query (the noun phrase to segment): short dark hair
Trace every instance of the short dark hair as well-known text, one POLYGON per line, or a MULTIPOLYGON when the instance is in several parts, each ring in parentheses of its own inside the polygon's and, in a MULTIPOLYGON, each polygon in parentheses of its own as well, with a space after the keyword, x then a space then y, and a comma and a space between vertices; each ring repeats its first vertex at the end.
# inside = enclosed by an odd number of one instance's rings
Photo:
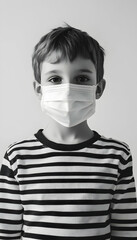
POLYGON ((103 78, 104 72, 104 57, 105 53, 104 50, 95 39, 88 35, 89 34, 73 27, 67 25, 64 27, 59 27, 54 29, 50 32, 42 37, 35 47, 34 50, 32 57, 32 65, 34 72, 35 79, 40 83, 41 83, 41 72, 40 68, 41 64, 46 58, 50 57, 51 54, 56 51, 58 53, 57 56, 56 62, 60 60, 65 58, 69 58, 70 61, 73 61, 77 56, 81 56, 85 58, 90 59, 92 60, 96 68, 97 74, 97 82, 98 82, 103 78))

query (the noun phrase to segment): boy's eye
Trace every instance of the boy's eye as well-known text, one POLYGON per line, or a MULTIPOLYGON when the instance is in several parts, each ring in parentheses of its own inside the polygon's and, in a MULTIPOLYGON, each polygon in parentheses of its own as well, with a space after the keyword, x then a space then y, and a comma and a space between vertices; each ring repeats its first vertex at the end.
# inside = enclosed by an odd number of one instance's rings
MULTIPOLYGON (((82 84, 87 82, 91 79, 89 77, 84 75, 82 75, 75 77, 74 83, 75 82, 77 84, 82 84)), ((58 76, 52 76, 54 77, 50 77, 48 80, 48 82, 51 82, 53 84, 58 84, 62 83, 62 78, 58 76)))
POLYGON ((76 77, 76 82, 80 83, 84 83, 89 81, 90 79, 86 76, 80 76, 76 77))
POLYGON ((61 83, 61 81, 62 81, 60 77, 56 76, 55 77, 51 77, 48 81, 56 84, 61 83))

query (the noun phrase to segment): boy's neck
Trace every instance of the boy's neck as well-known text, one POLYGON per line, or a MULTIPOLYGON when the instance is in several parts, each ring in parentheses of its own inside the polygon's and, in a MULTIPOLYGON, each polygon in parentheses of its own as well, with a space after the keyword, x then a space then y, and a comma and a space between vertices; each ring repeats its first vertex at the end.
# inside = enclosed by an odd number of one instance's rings
POLYGON ((57 121, 51 120, 48 125, 43 131, 43 133, 46 137, 48 139, 54 142, 64 144, 75 144, 86 141, 87 140, 93 137, 93 132, 89 127, 86 121, 77 125, 78 126, 70 127, 65 127, 56 122, 57 121))

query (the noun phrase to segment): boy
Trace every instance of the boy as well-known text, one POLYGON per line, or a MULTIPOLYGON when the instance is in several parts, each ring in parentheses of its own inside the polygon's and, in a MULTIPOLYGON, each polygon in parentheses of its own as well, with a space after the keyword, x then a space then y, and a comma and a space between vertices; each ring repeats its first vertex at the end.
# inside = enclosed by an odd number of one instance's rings
POLYGON ((137 205, 135 191, 135 184, 132 169, 132 157, 128 146, 124 143, 110 138, 106 138, 89 128, 86 120, 94 114, 96 99, 100 99, 105 87, 105 81, 103 77, 104 50, 95 40, 86 33, 69 26, 54 29, 46 35, 42 37, 35 47, 32 59, 32 63, 35 77, 34 86, 35 91, 40 100, 41 108, 48 116, 49 121, 47 126, 44 130, 40 129, 35 135, 20 142, 16 142, 9 147, 5 155, 1 169, 0 192, 0 239, 21 239, 25 240, 34 239, 83 240, 87 239, 92 240, 110 240, 137 239, 137 205))

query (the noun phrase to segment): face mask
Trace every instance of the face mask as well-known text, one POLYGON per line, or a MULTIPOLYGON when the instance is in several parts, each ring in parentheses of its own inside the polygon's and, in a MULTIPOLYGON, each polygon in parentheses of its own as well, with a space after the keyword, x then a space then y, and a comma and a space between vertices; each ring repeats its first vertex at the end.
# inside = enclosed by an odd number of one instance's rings
POLYGON ((42 90, 41 106, 42 110, 42 111, 46 111, 47 114, 56 121, 62 125, 66 127, 71 127, 81 123, 82 122, 86 120, 91 116, 94 114, 95 110, 96 88, 96 86, 83 85, 79 85, 75 84, 65 83, 65 84, 50 86, 41 86, 42 90))

